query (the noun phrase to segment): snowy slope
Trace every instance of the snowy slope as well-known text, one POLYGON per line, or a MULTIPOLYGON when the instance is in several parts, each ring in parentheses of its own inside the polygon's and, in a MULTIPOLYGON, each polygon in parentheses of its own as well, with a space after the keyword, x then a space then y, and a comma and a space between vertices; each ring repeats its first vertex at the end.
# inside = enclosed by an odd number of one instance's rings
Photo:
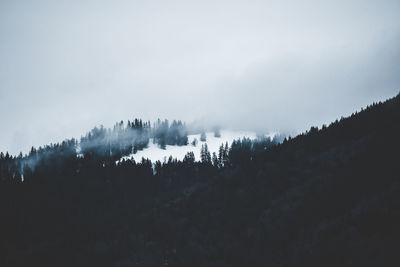
POLYGON ((160 148, 157 144, 153 144, 153 140, 151 138, 150 140, 148 148, 131 155, 123 157, 121 159, 133 159, 137 162, 141 162, 142 158, 149 159, 154 163, 155 161, 159 160, 162 162, 166 161, 171 156, 181 161, 188 152, 194 152, 196 161, 200 160, 200 152, 202 144, 207 143, 211 156, 214 151, 218 156, 218 151, 221 144, 228 142, 229 147, 234 140, 241 139, 244 137, 252 139, 256 139, 256 134, 253 132, 236 131, 232 131, 222 130, 220 138, 214 137, 214 132, 210 132, 206 133, 207 139, 204 143, 200 141, 200 134, 196 135, 188 135, 189 143, 187 146, 173 146, 167 145, 165 150, 160 148), (195 147, 191 144, 195 138, 199 141, 195 147))

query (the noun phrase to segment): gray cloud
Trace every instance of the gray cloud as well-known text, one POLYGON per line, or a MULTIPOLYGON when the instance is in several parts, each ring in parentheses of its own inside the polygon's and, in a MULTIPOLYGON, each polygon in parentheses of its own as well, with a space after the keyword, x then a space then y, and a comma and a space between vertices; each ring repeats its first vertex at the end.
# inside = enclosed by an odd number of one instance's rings
POLYGON ((71 137, 78 137, 95 125, 111 126, 115 121, 137 117, 153 120, 157 118, 181 119, 189 122, 197 120, 263 131, 274 130, 297 132, 315 124, 326 123, 374 101, 381 100, 396 94, 400 87, 400 40, 399 1, 359 1, 232 1, 85 1, 1 1, 0 7, 0 151, 27 151, 31 145, 37 146, 71 137))

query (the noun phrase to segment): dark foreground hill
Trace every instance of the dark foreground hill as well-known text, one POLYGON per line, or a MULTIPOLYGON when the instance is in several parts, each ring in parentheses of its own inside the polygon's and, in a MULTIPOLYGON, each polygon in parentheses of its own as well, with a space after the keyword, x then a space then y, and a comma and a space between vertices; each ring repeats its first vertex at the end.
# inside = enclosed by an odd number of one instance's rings
POLYGON ((400 266, 399 244, 400 234, 400 95, 383 103, 375 104, 360 112, 321 129, 313 128, 308 132, 277 145, 269 142, 267 150, 259 149, 260 144, 244 141, 233 144, 222 166, 211 162, 195 163, 189 156, 183 163, 171 160, 163 166, 157 165, 154 174, 150 162, 125 162, 117 166, 108 162, 100 162, 94 157, 83 159, 73 154, 60 158, 55 153, 34 169, 24 173, 24 182, 2 177, 0 187, 0 266, 272 266, 400 266))

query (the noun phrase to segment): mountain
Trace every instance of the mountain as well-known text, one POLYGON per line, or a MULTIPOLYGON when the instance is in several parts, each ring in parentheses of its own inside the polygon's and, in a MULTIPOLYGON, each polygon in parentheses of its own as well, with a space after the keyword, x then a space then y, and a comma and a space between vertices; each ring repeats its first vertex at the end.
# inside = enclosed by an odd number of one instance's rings
POLYGON ((114 163, 122 156, 113 154, 109 141, 81 155, 75 151, 76 141, 54 145, 40 152, 40 158, 31 169, 25 160, 34 160, 33 156, 15 158, 2 154, 0 158, 0 211, 2 215, 0 223, 0 266, 332 266, 399 266, 398 243, 400 236, 400 167, 399 161, 400 141, 400 94, 382 103, 376 103, 347 118, 342 118, 321 129, 313 127, 307 132, 280 142, 273 139, 234 141, 228 149, 223 148, 215 162, 203 147, 200 162, 194 161, 194 154, 188 153, 181 162, 172 158, 163 164, 143 160, 139 163, 130 160, 114 163))

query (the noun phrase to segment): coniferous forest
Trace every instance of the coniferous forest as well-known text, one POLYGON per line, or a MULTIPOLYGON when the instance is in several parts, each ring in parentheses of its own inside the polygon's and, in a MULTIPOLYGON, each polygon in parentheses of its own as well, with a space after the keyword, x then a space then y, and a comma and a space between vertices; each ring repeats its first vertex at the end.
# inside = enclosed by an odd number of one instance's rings
POLYGON ((321 128, 313 127, 308 131, 295 137, 235 140, 232 144, 222 144, 218 153, 211 154, 206 144, 202 146, 200 159, 195 159, 194 153, 188 153, 181 162, 171 157, 165 162, 118 160, 122 157, 146 148, 151 140, 163 149, 167 145, 187 145, 190 129, 180 121, 158 121, 153 124, 136 119, 132 122, 119 122, 111 129, 96 127, 78 141, 73 139, 39 148, 32 148, 28 154, 15 156, 2 152, 0 158, 0 266, 281 266, 400 266, 399 250, 400 230, 400 95, 381 103, 375 103, 360 111, 321 128))

